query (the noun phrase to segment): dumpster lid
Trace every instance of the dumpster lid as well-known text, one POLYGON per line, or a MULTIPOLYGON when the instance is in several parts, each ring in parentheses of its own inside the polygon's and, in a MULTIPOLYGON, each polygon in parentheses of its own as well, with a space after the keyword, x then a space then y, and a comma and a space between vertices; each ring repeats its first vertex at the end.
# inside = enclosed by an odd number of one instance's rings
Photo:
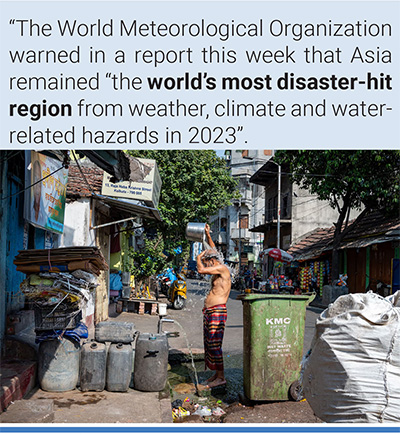
POLYGON ((313 301, 316 295, 315 293, 305 294, 301 295, 281 294, 262 294, 256 293, 258 294, 242 294, 238 295, 236 299, 245 302, 245 301, 250 302, 257 300, 281 300, 285 299, 301 301, 306 301, 309 303, 313 301))

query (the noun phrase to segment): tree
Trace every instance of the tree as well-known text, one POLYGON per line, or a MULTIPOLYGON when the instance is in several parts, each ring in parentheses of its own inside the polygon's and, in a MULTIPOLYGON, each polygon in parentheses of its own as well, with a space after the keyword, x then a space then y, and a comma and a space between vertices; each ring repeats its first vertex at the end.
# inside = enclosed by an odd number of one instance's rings
POLYGON ((144 243, 144 249, 140 250, 135 250, 130 247, 129 255, 133 261, 130 265, 130 271, 135 277, 135 281, 136 289, 140 289, 142 285, 150 276, 158 274, 167 265, 166 257, 163 253, 164 243, 160 234, 156 238, 152 239, 145 238, 144 243))
POLYGON ((141 151, 131 150, 127 152, 132 156, 156 160, 160 173, 162 184, 159 206, 158 206, 163 222, 154 224, 147 222, 147 226, 156 225, 157 232, 162 235, 164 251, 171 255, 174 249, 180 244, 186 252, 189 244, 186 239, 185 232, 187 223, 195 221, 206 222, 211 214, 215 214, 217 210, 230 204, 232 198, 238 197, 236 182, 231 176, 224 159, 217 156, 214 150, 149 150, 141 151))
POLYGON ((385 214, 399 214, 399 194, 400 152, 392 150, 357 150, 353 151, 333 150, 322 151, 316 150, 308 150, 304 151, 280 151, 276 153, 275 159, 280 165, 289 164, 292 181, 296 183, 302 188, 307 189, 321 200, 328 200, 332 208, 338 210, 338 220, 334 223, 335 227, 332 250, 332 278, 337 280, 339 273, 339 264, 338 247, 348 231, 349 214, 351 209, 364 210, 358 219, 371 209, 378 209, 385 214))

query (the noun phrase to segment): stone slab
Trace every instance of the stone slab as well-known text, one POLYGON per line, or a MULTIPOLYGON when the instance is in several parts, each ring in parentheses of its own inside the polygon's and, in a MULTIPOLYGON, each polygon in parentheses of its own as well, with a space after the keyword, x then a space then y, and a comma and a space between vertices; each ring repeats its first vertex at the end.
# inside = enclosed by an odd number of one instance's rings
POLYGON ((49 399, 39 399, 37 400, 19 400, 11 404, 3 414, 1 414, 0 419, 2 423, 52 423, 54 418, 53 400, 49 399))

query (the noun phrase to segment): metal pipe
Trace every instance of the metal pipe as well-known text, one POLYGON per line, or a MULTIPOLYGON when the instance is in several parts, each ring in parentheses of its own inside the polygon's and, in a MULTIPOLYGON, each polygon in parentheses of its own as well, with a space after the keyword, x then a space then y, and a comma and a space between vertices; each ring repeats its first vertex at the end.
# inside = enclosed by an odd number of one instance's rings
MULTIPOLYGON (((134 220, 137 216, 133 216, 133 217, 128 218, 103 224, 91 227, 92 230, 108 226, 115 224, 122 223, 128 221, 134 220)), ((137 227, 133 227, 132 230, 143 227, 141 225, 137 227)))
POLYGON ((174 323, 174 320, 169 318, 165 318, 161 316, 159 317, 158 326, 158 333, 161 334, 162 332, 162 324, 165 323, 174 323))

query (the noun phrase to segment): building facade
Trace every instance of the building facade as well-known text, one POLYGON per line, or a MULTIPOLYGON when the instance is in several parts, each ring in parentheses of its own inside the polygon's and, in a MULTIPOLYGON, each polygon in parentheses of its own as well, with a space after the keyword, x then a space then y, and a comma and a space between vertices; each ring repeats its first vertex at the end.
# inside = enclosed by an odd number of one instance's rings
MULTIPOLYGON (((280 167, 272 159, 267 162, 251 177, 250 182, 264 187, 264 220, 262 224, 251 227, 250 232, 257 234, 263 234, 264 238, 263 249, 278 247, 287 250, 308 234, 318 228, 330 227, 338 219, 338 212, 330 206, 329 202, 319 200, 316 195, 305 189, 300 188, 297 184, 293 184, 290 179, 289 168, 284 165, 280 167)), ((263 274, 265 278, 271 271, 273 262, 266 257, 263 266, 263 274)), ((350 219, 354 219, 360 212, 353 209, 350 214, 350 219)))
POLYGON ((221 209, 211 219, 212 238, 224 255, 225 259, 238 264, 240 259, 240 265, 252 268, 258 264, 259 254, 263 246, 263 235, 250 232, 250 229, 264 223, 264 189, 260 186, 250 183, 250 178, 272 155, 271 150, 234 150, 225 152, 225 159, 233 177, 237 180, 240 198, 233 200, 232 205, 221 209))

